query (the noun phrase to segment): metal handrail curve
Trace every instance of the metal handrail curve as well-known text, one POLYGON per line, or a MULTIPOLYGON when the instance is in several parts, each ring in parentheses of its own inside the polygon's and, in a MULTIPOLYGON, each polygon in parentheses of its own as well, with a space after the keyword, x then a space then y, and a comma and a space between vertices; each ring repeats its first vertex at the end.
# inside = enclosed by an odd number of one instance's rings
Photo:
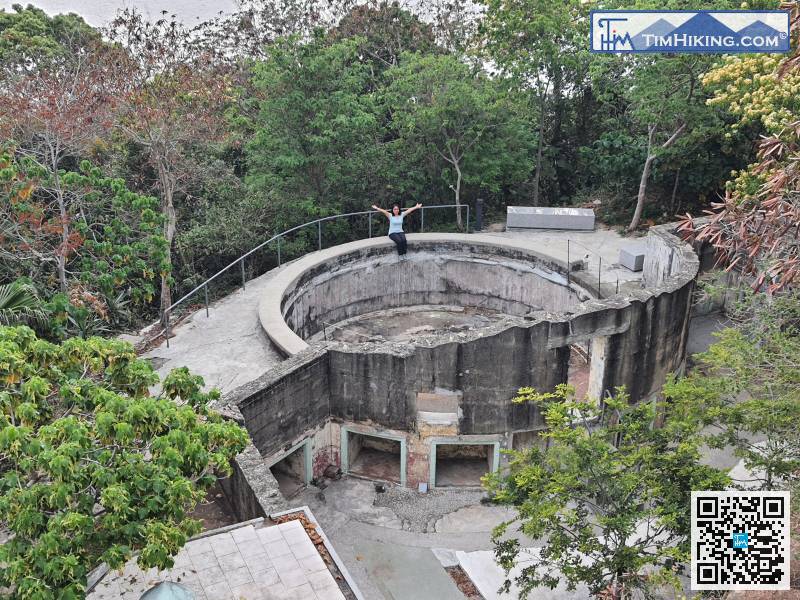
MULTIPOLYGON (((280 240, 287 235, 306 227, 316 224, 318 229, 318 251, 322 249, 322 223, 343 218, 362 215, 369 215, 368 236, 372 238, 372 215, 380 211, 370 210, 333 215, 319 218, 288 229, 275 235, 253 248, 224 267, 169 306, 164 312, 163 322, 167 347, 169 347, 170 327, 169 322, 172 310, 200 291, 204 290, 206 315, 209 316, 208 284, 236 265, 241 264, 242 289, 245 289, 246 280, 245 259, 274 241, 278 241, 277 257, 279 266, 281 265, 280 240)), ((421 207, 421 231, 424 231, 424 216, 425 210, 451 208, 456 208, 458 216, 463 208, 466 212, 466 219, 465 230, 469 233, 470 213, 469 204, 448 204, 446 205, 434 205, 421 207)))

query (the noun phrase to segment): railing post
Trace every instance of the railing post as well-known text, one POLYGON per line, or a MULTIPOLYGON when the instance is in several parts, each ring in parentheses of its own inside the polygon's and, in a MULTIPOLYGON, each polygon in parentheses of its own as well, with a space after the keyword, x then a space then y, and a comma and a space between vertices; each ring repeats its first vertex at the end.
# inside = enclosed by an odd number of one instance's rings
POLYGON ((321 250, 322 248, 322 232, 321 227, 322 221, 318 219, 318 249, 321 250))
POLYGON ((205 303, 206 313, 207 319, 209 316, 209 306, 208 293, 208 289, 207 285, 208 284, 204 285, 204 289, 205 303))
POLYGON ((423 233, 424 231, 424 222, 425 206, 421 207, 421 225, 420 232, 423 233))
POLYGON ((277 237, 277 257, 278 265, 280 268, 281 262, 281 237, 277 237))
POLYGON ((569 287, 570 281, 571 266, 570 259, 570 241, 571 240, 567 239, 567 284, 569 287))
POLYGON ((245 284, 246 279, 245 272, 245 261, 243 258, 240 263, 241 267, 242 283, 242 289, 244 290, 246 289, 245 284))
POLYGON ((469 233, 470 213, 470 206, 467 202, 466 207, 466 222, 465 233, 469 233))
POLYGON ((598 273, 598 298, 600 299, 602 298, 601 281, 602 256, 599 256, 598 273))
POLYGON ((371 240, 372 234, 372 212, 368 212, 368 227, 369 237, 371 240))
POLYGON ((171 347, 170 346, 169 344, 170 334, 170 324, 169 326, 170 319, 170 315, 169 310, 165 310, 165 335, 167 348, 171 347))

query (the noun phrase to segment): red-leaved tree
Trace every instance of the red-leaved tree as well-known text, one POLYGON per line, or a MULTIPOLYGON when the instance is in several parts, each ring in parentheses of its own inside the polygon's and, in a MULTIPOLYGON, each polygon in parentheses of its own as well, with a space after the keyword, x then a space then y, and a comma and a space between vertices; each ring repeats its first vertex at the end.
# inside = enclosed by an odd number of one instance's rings
POLYGON ((739 119, 739 124, 758 123, 766 131, 758 143, 757 161, 741 172, 729 183, 723 200, 713 204, 706 220, 697 221, 687 214, 679 228, 687 238, 711 243, 717 250, 720 263, 753 277, 753 288, 771 293, 800 284, 800 118, 800 98, 796 92, 800 76, 800 52, 797 45, 800 32, 800 7, 795 3, 786 3, 783 8, 790 11, 791 17, 793 51, 786 57, 778 55, 755 55, 742 58, 731 58, 705 76, 704 83, 714 89, 715 97, 711 102, 723 105, 739 119))
POLYGON ((164 236, 167 242, 165 262, 161 270, 161 287, 160 302, 162 322, 166 323, 172 300, 171 278, 173 245, 178 225, 176 197, 197 172, 198 163, 195 157, 214 143, 223 142, 227 135, 225 108, 235 97, 230 61, 220 53, 203 33, 203 25, 193 29, 185 27, 173 18, 149 22, 134 10, 123 10, 111 24, 108 33, 110 39, 128 50, 129 61, 123 93, 116 100, 116 129, 129 142, 139 147, 155 174, 154 186, 160 198, 164 221, 164 236))

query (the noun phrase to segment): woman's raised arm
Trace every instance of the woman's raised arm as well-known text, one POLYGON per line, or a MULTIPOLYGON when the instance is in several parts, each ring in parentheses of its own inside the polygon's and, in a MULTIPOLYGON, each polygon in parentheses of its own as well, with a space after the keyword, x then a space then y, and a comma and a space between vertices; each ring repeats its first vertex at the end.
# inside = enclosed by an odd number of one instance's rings
POLYGON ((375 205, 372 205, 372 208, 382 213, 387 217, 391 217, 391 213, 389 211, 379 207, 375 205))
POLYGON ((402 213, 404 217, 405 216, 409 214, 422 207, 422 203, 417 203, 416 205, 406 210, 402 213))

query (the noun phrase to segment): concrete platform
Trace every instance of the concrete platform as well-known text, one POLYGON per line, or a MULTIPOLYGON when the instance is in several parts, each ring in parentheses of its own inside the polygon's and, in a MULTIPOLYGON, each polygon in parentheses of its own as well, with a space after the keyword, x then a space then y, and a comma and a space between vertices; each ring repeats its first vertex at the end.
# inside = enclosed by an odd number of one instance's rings
MULTIPOLYGON (((512 600, 520 597, 520 590, 513 582, 513 578, 519 575, 523 568, 537 556, 540 548, 527 548, 522 550, 519 560, 509 576, 512 580, 512 585, 508 594, 502 594, 498 592, 506 578, 504 571, 495 561, 493 551, 487 550, 472 552, 457 551, 456 556, 459 563, 481 593, 485 600, 512 600)), ((528 597, 546 600, 587 600, 592 597, 585 585, 578 586, 575 591, 568 591, 565 584, 561 583, 553 591, 548 588, 538 588, 528 597)))

